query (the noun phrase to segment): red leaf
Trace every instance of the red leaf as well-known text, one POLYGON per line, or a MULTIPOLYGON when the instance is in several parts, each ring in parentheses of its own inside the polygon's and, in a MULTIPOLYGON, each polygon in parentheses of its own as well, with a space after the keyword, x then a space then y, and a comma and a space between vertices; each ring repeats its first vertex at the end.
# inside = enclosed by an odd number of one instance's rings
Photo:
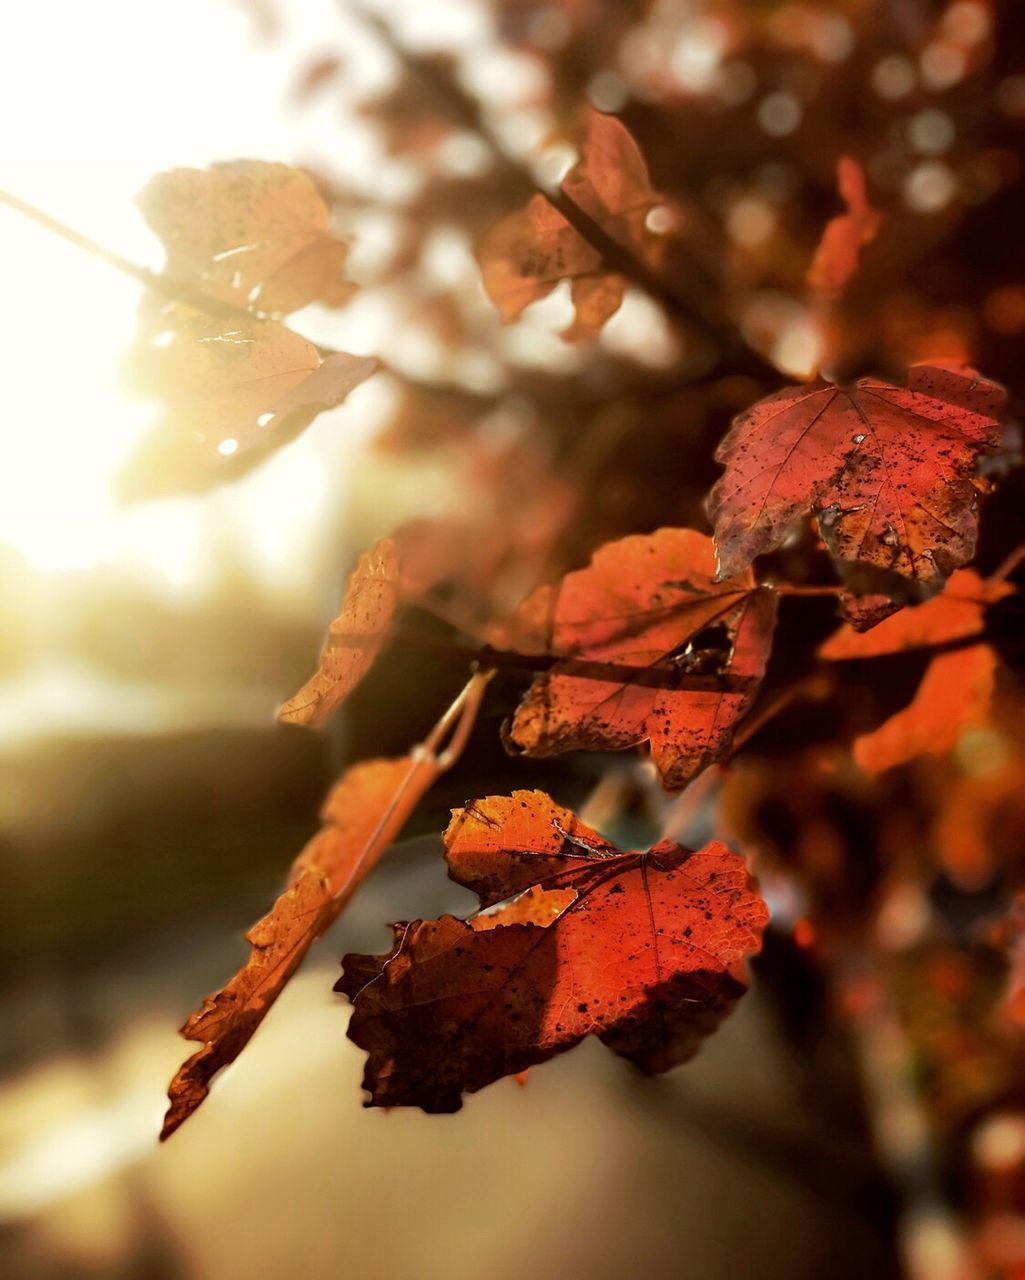
POLYGON ((751 705, 768 659, 777 601, 771 589, 757 588, 750 571, 726 582, 716 581, 714 552, 710 539, 689 529, 662 529, 650 535, 628 537, 600 548, 587 568, 567 575, 557 587, 543 587, 523 604, 519 620, 526 639, 562 659, 533 683, 514 717, 507 737, 525 755, 542 756, 568 751, 625 749, 647 740, 664 785, 675 790, 729 749, 734 726, 751 705))
POLYGON ((374 1105, 416 1105, 432 1113, 458 1110, 463 1092, 473 1092, 505 1075, 516 1074, 572 1047, 591 1033, 646 1072, 661 1072, 690 1058, 744 990, 743 959, 758 949, 768 911, 751 887, 743 860, 718 842, 696 853, 664 841, 646 853, 620 852, 541 792, 518 792, 510 797, 491 797, 455 811, 445 838, 451 877, 477 891, 484 907, 512 898, 512 903, 463 921, 450 916, 396 927, 396 944, 388 957, 348 956, 338 986, 354 1003, 348 1036, 369 1052, 364 1083, 374 1105))
POLYGON ((1001 438, 995 414, 1003 399, 1003 390, 972 372, 915 365, 902 388, 868 377, 845 389, 822 381, 788 389, 762 400, 735 421, 716 454, 726 468, 708 500, 722 577, 732 577, 759 555, 777 548, 805 515, 816 514, 827 549, 838 563, 865 563, 907 577, 929 592, 938 589, 951 571, 971 558, 975 549, 979 495, 989 484, 976 473, 979 458, 996 450, 1001 438))
POLYGON ((847 207, 847 213, 834 218, 827 224, 807 274, 807 281, 813 289, 827 296, 834 296, 840 293, 856 271, 861 247, 875 238, 881 221, 880 215, 868 204, 863 170, 854 159, 844 156, 838 161, 837 174, 839 191, 847 207))
POLYGON ((336 710, 369 670, 384 640, 399 600, 400 566, 395 544, 392 539, 386 538, 379 541, 361 557, 350 577, 339 614, 329 626, 327 640, 320 656, 318 670, 302 688, 279 709, 277 718, 283 722, 318 727, 336 710))
MULTIPOLYGON (((547 296, 563 278, 571 280, 576 319, 564 336, 573 338, 593 336, 619 307, 623 296, 623 279, 604 269, 601 255, 543 195, 538 194, 522 209, 498 221, 483 237, 477 250, 484 286, 506 322, 516 319, 529 304, 547 296)), ((610 236, 644 256, 650 254, 659 241, 646 230, 645 219, 660 199, 652 188, 644 160, 628 131, 614 117, 591 112, 579 162, 565 176, 561 190, 610 236)))
POLYGON ((187 1039, 201 1042, 204 1046, 183 1064, 169 1086, 169 1105, 160 1139, 167 1139, 207 1097, 212 1076, 239 1056, 312 945, 340 913, 401 824, 402 815, 388 816, 396 795, 411 779, 416 764, 410 758, 367 761, 347 771, 329 794, 322 809, 323 829, 307 844, 293 865, 288 886, 269 912, 245 934, 253 949, 247 962, 221 990, 206 998, 201 1009, 191 1015, 180 1032, 187 1039))

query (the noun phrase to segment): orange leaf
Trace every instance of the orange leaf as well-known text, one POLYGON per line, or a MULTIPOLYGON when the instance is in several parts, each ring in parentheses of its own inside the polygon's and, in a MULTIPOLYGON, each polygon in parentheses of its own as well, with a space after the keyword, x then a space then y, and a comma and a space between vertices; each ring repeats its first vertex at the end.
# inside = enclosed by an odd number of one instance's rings
POLYGON ((853 749, 855 760, 865 772, 876 773, 907 762, 921 754, 943 754, 955 747, 963 730, 970 726, 982 726, 989 723, 997 660, 989 645, 977 645, 935 657, 929 665, 911 703, 872 732, 856 738, 853 749))
POLYGON ((837 172, 839 192, 847 207, 847 213, 834 218, 827 224, 806 277, 809 285, 817 292, 834 297, 842 291, 856 271, 861 247, 875 238, 882 218, 868 203, 863 171, 855 160, 844 155, 838 162, 837 172))
POLYGON ((282 164, 246 160, 214 164, 207 170, 177 168, 154 176, 137 198, 147 222, 165 244, 168 275, 196 285, 213 298, 270 313, 285 314, 317 300, 336 307, 346 301, 354 290, 342 275, 348 247, 331 236, 329 209, 308 174, 282 164))
POLYGON ((269 912, 245 934, 253 949, 247 962, 221 990, 206 998, 201 1009, 191 1015, 180 1032, 187 1039, 201 1042, 204 1046, 183 1064, 169 1086, 170 1104, 160 1138, 167 1139, 207 1097, 212 1076, 239 1056, 316 939, 332 924, 403 822, 401 814, 388 815, 398 791, 410 785, 416 766, 411 758, 365 761, 346 772, 329 794, 322 809, 323 828, 305 847, 292 867, 288 887, 269 912))
POLYGON ((717 842, 696 853, 665 841, 645 853, 619 851, 541 792, 517 792, 509 797, 491 797, 455 811, 445 838, 451 877, 476 891, 484 907, 511 899, 512 905, 462 921, 451 916, 396 927, 396 944, 389 956, 347 956, 339 988, 354 1002, 348 1036, 369 1053, 364 1082, 374 1106, 416 1105, 431 1113, 459 1110, 464 1092, 473 1092, 505 1075, 516 1075, 593 1035, 646 1072, 662 1072, 690 1058, 745 989, 744 959, 758 948, 768 909, 750 885, 744 861, 717 842), (552 908, 544 920, 533 917, 539 902, 552 908), (518 911, 519 893, 529 896, 530 911, 518 911))
POLYGON ((339 614, 329 626, 327 640, 320 656, 318 670, 302 688, 279 709, 278 717, 282 722, 319 727, 336 710, 369 670, 385 638, 399 600, 400 564, 394 541, 387 538, 379 541, 361 557, 350 577, 339 614))
POLYGON ((975 550, 979 496, 989 485, 977 472, 978 459, 997 450, 1001 436, 995 415, 1005 396, 1001 389, 972 372, 915 365, 902 388, 868 377, 845 389, 822 381, 788 389, 760 401, 736 420, 715 455, 726 468, 708 499, 722 577, 732 577, 759 555, 776 549, 806 514, 815 514, 828 551, 839 564, 863 563, 902 575, 930 593, 938 589, 951 571, 971 558, 975 550))
POLYGON ((986 606, 1014 592, 1007 583, 985 583, 972 568, 953 573, 941 594, 924 603, 910 607, 884 620, 867 633, 860 633, 850 627, 841 627, 818 649, 821 656, 832 660, 864 658, 896 653, 903 650, 933 646, 979 634, 983 628, 983 616, 986 606))
POLYGON ((557 587, 542 587, 520 607, 521 632, 559 659, 549 672, 537 678, 518 708, 507 736, 526 755, 543 756, 570 750, 615 750, 648 741, 664 786, 675 790, 729 749, 734 726, 751 705, 768 659, 777 601, 771 589, 757 588, 750 571, 726 582, 716 582, 714 552, 710 539, 689 529, 662 529, 651 535, 631 536, 600 548, 587 568, 568 574, 557 587))

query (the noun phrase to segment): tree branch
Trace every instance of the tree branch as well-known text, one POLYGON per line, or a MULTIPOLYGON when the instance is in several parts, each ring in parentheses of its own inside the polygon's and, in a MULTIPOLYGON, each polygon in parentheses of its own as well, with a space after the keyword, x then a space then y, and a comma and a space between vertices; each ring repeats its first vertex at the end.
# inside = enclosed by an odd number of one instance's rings
POLYGON ((478 136, 487 146, 508 180, 525 201, 540 193, 601 256, 608 269, 632 281, 657 300, 676 319, 699 333, 717 349, 734 372, 746 374, 762 381, 778 382, 779 370, 748 346, 733 327, 719 324, 706 315, 683 289, 654 271, 627 247, 611 235, 561 189, 547 189, 516 159, 510 155, 485 118, 479 102, 460 87, 456 81, 435 64, 409 50, 397 38, 387 22, 357 2, 344 6, 369 28, 404 68, 457 124, 478 136))

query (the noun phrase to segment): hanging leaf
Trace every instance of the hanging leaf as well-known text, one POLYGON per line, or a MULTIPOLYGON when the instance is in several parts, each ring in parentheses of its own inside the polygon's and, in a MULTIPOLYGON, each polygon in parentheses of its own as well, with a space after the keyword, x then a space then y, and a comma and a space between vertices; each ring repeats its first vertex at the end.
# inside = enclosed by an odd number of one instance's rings
POLYGON ((379 541, 361 557, 350 577, 339 614, 329 626, 327 640, 320 656, 318 670, 302 688, 279 709, 278 717, 282 722, 318 727, 336 710, 369 670, 384 640, 399 600, 400 580, 400 561, 394 540, 386 538, 379 541))
POLYGON ((945 754, 957 745, 963 731, 969 727, 983 727, 988 724, 997 668, 996 656, 988 645, 976 645, 935 657, 927 669, 911 703, 886 721, 876 730, 855 740, 853 750, 855 760, 867 773, 877 773, 907 762, 921 754, 945 754))
POLYGON ((573 750, 619 750, 647 741, 664 786, 674 790, 728 751, 734 727, 753 701, 769 655, 777 602, 771 589, 757 587, 750 571, 724 582, 716 580, 712 540, 692 530, 662 529, 651 535, 631 536, 600 548, 587 568, 569 574, 555 587, 542 587, 523 604, 518 621, 518 641, 557 658, 551 669, 534 681, 512 720, 507 739, 525 755, 542 756, 573 750))
POLYGON ((708 499, 722 577, 733 577, 759 555, 777 548, 805 515, 815 514, 828 551, 839 564, 866 564, 901 575, 929 594, 938 590, 949 573, 974 555, 980 494, 987 493, 990 484, 978 474, 979 459, 998 450, 1000 435, 996 414, 1004 398, 1003 390, 972 372, 915 365, 902 388, 868 377, 847 388, 820 381, 788 389, 762 400, 735 421, 716 454, 726 469, 708 499))
POLYGON ((204 1046, 183 1064, 168 1087, 170 1104, 160 1138, 167 1139, 207 1097, 212 1077, 239 1056, 314 942, 338 916, 372 866, 397 833, 403 817, 389 815, 398 792, 413 776, 415 761, 403 758, 363 762, 346 772, 327 797, 321 815, 324 827, 305 847, 292 867, 288 886, 270 911, 245 934, 252 949, 248 961, 221 990, 206 998, 201 1009, 191 1015, 180 1032, 185 1039, 199 1042, 204 1046))
MULTIPOLYGON (((507 323, 517 318, 528 305, 547 296, 561 280, 569 279, 577 319, 564 336, 574 339, 594 336, 622 303, 624 281, 604 267, 601 255, 542 194, 537 195, 522 209, 502 219, 484 235, 477 249, 485 289, 507 323)), ((660 242, 645 226, 649 213, 661 201, 652 188, 644 160, 626 128, 613 117, 591 112, 579 162, 570 169, 562 183, 561 191, 609 236, 643 256, 650 256, 660 242)))
POLYGON ((286 314, 317 300, 338 307, 350 297, 354 288, 343 278, 348 246, 331 236, 329 209, 308 174, 283 164, 250 160, 214 164, 208 169, 177 168, 154 176, 137 198, 148 224, 163 241, 167 253, 166 272, 173 279, 195 285, 212 298, 274 314, 286 314))
POLYGON ((758 949, 768 911, 751 887, 743 860, 718 843, 696 853, 664 841, 646 853, 621 852, 541 792, 517 792, 509 797, 492 797, 456 810, 445 837, 450 876, 478 893, 483 910, 465 921, 450 917, 395 926, 396 944, 388 956, 348 955, 338 987, 354 1002, 348 1036, 369 1053, 364 1082, 373 1106, 416 1105, 431 1113, 459 1110, 462 1095, 560 1054, 591 1034, 647 1073, 662 1072, 689 1059, 745 989, 743 960, 758 949))

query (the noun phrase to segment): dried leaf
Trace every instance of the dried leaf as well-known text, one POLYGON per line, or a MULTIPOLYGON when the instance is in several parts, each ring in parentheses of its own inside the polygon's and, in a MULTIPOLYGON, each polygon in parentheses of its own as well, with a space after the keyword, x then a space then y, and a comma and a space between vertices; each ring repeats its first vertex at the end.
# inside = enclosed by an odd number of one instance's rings
POLYGON ((214 164, 207 170, 177 168, 154 176, 137 198, 147 222, 164 243, 167 254, 166 272, 173 278, 196 285, 212 298, 276 314, 287 314, 316 300, 337 307, 350 297, 354 289, 343 277, 347 246, 331 236, 329 208, 306 173, 279 163, 246 160, 214 164))
POLYGON ((768 660, 777 602, 772 590, 757 587, 750 571, 726 582, 716 581, 712 540, 692 530, 662 529, 651 535, 632 536, 600 548, 587 568, 567 575, 557 587, 543 587, 524 602, 519 615, 519 638, 561 659, 534 682, 513 718, 508 737, 526 755, 543 756, 571 750, 617 750, 648 741, 664 786, 675 790, 729 749, 734 726, 751 705, 768 660))
POLYGON ((524 1070, 570 1048, 591 1033, 646 1072, 662 1072, 690 1058, 744 990, 743 961, 758 948, 768 911, 750 885, 743 859, 716 843, 696 853, 664 841, 646 853, 620 852, 541 792, 518 792, 509 797, 491 797, 455 811, 445 838, 451 877, 476 891, 485 910, 465 921, 450 916, 396 927, 396 944, 389 956, 347 956, 339 988, 354 1004, 348 1035, 369 1053, 364 1082, 374 1106, 415 1105, 433 1113, 459 1110, 462 1094, 524 1070))
POLYGON ((873 240, 878 231, 882 217, 868 204, 864 174, 859 164, 849 156, 842 156, 838 162, 837 173, 839 192, 847 207, 846 214, 834 218, 827 224, 807 274, 807 281, 811 288, 826 296, 835 296, 841 293, 857 269, 861 247, 873 240))
POLYGON ((735 421, 716 454, 727 470, 714 487, 709 502, 722 577, 732 577, 759 555, 777 548, 805 515, 815 514, 826 546, 837 563, 865 563, 910 579, 928 594, 938 589, 951 571, 971 558, 975 550, 979 497, 989 486, 976 470, 980 458, 997 450, 1001 436, 995 415, 1003 399, 1002 389, 971 372, 915 365, 904 388, 866 377, 847 389, 821 381, 788 389, 762 400, 735 421))
POLYGON ((361 557, 350 577, 339 614, 330 624, 326 643, 321 653, 317 672, 278 710, 278 719, 283 722, 318 727, 336 710, 369 670, 384 640, 399 600, 400 580, 400 563, 394 540, 386 538, 379 541, 361 557))
MULTIPOLYGON (((526 306, 547 296, 563 278, 571 280, 576 319, 564 336, 572 339, 594 336, 622 303, 623 278, 604 269, 601 255, 543 195, 538 194, 522 209, 498 221, 485 235, 476 249, 485 288, 506 323, 517 318, 526 306)), ((658 241, 645 227, 647 216, 660 199, 652 189, 645 162, 628 131, 614 117, 591 112, 580 160, 564 177, 561 190, 611 237, 643 256, 650 255, 658 241)))
POLYGON ((327 797, 321 815, 325 826, 306 846, 292 867, 288 887, 265 916, 245 934, 252 948, 248 961, 221 990, 206 998, 201 1009, 191 1015, 180 1032, 184 1038, 202 1043, 203 1047, 183 1064, 169 1086, 169 1105, 160 1139, 167 1139, 207 1097, 212 1076, 239 1056, 314 942, 338 916, 379 856, 396 834, 403 818, 388 816, 396 795, 414 776, 415 762, 408 758, 363 762, 346 772, 327 797))

